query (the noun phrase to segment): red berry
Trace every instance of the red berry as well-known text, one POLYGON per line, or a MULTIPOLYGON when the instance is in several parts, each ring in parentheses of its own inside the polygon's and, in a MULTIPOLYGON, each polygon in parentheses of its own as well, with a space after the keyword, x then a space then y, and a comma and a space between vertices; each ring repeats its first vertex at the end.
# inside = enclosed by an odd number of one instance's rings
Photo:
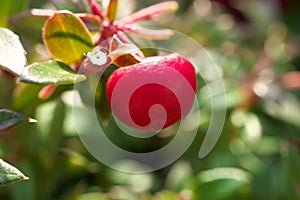
POLYGON ((145 131, 155 131, 170 126, 179 120, 187 114, 191 108, 195 98, 196 84, 196 76, 194 67, 186 58, 178 54, 175 53, 164 56, 146 57, 140 63, 125 67, 115 70, 109 78, 106 87, 106 92, 108 101, 115 116, 121 121, 131 127, 145 131), (165 112, 159 108, 154 106, 158 104, 163 107, 165 112))

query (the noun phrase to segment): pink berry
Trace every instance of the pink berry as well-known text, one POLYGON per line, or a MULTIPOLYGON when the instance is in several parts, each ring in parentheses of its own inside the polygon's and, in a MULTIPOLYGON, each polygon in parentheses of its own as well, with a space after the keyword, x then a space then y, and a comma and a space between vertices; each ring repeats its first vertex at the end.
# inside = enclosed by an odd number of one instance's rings
POLYGON ((109 78, 106 87, 107 98, 114 114, 118 119, 130 127, 145 131, 156 131, 169 126, 173 124, 185 116, 190 110, 193 104, 195 98, 196 84, 196 76, 194 67, 186 58, 176 53, 163 56, 148 57, 144 59, 139 63, 115 70, 109 78), (155 108, 155 104, 163 107, 165 111, 158 107, 155 108))

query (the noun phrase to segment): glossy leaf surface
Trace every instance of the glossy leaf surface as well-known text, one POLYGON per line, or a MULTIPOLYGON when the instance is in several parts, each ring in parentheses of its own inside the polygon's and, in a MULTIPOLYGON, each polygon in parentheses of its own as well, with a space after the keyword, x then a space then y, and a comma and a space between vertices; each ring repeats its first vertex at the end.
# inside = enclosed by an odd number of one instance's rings
POLYGON ((71 84, 79 82, 84 80, 87 78, 83 75, 79 74, 75 74, 69 67, 69 66, 63 63, 56 61, 48 61, 44 62, 38 63, 33 63, 33 64, 26 67, 23 71, 20 77, 20 81, 24 82, 40 84, 52 84, 56 85, 67 84, 71 84))
POLYGON ((69 64, 72 63, 77 62, 83 59, 84 54, 92 50, 93 48, 93 43, 92 38, 87 28, 81 20, 76 16, 70 12, 66 11, 62 11, 56 13, 46 21, 43 31, 43 39, 48 49, 54 58, 62 61, 69 64))

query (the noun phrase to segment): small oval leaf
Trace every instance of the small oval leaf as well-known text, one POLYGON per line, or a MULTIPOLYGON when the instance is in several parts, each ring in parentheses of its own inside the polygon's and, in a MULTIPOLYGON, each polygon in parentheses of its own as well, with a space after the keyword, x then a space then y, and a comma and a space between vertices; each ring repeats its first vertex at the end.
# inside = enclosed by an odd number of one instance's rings
POLYGON ((11 72, 16 75, 19 75, 26 64, 27 60, 26 61, 25 51, 20 41, 18 36, 8 29, 4 28, 0 28, 0 67, 6 70, 11 72))
POLYGON ((29 118, 22 114, 12 111, 4 109, 1 109, 0 112, 0 131, 3 131, 8 129, 16 125, 26 121, 29 121, 29 118))
POLYGON ((86 27, 79 17, 75 16, 73 13, 66 11, 61 11, 56 13, 51 17, 47 21, 43 29, 43 40, 53 57, 68 64, 80 61, 83 59, 84 54, 92 50, 93 48, 93 43, 91 35, 86 27))
POLYGON ((20 74, 19 80, 23 82, 41 84, 52 84, 56 85, 67 84, 73 84, 78 82, 83 81, 86 79, 85 75, 79 74, 77 74, 72 71, 69 66, 61 62, 55 61, 50 61, 52 60, 44 62, 38 63, 34 63, 24 68, 21 75, 20 74))
POLYGON ((14 182, 22 180, 27 180, 30 178, 26 177, 22 172, 21 173, 18 169, 11 165, 1 159, 0 160, 0 186, 1 186, 14 182))

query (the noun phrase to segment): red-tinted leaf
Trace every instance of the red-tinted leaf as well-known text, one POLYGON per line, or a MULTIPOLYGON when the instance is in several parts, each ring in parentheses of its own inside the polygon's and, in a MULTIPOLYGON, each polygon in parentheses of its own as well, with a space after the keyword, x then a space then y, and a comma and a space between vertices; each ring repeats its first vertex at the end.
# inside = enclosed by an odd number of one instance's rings
POLYGON ((43 29, 43 40, 53 57, 64 62, 69 64, 77 62, 82 60, 85 54, 93 49, 93 43, 92 38, 87 28, 81 20, 76 16, 72 13, 67 11, 56 12, 52 17, 50 17, 47 21, 43 29))
POLYGON ((8 129, 14 126, 23 122, 27 122, 32 121, 31 119, 24 115, 16 112, 4 109, 0 109, 0 131, 3 131, 8 129))

